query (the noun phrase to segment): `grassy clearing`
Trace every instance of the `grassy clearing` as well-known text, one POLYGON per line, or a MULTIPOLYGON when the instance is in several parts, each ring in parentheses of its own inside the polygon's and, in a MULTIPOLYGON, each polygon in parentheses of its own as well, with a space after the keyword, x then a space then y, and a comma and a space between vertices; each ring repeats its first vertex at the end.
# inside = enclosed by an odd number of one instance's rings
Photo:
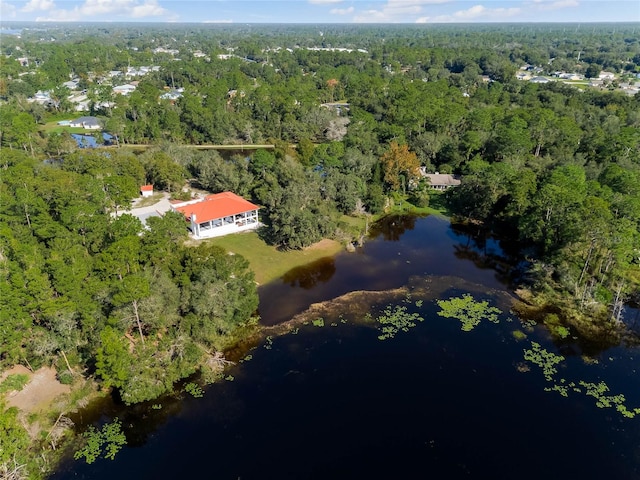
POLYGON ((154 205, 164 198, 164 194, 161 192, 155 192, 152 196, 140 198, 135 204, 135 208, 139 208, 146 207, 154 205))
POLYGON ((444 216, 449 217, 451 216, 451 212, 447 206, 444 197, 443 192, 430 192, 429 199, 429 206, 426 213, 444 216))
POLYGON ((443 193, 433 191, 435 192, 429 192, 429 206, 425 207, 419 207, 412 204, 409 196, 395 199, 392 203, 389 209, 385 214, 395 213, 397 214, 438 215, 446 217, 450 217, 451 213, 446 205, 443 193))
POLYGON ((281 277, 292 268, 310 263, 324 257, 331 256, 343 250, 343 246, 338 242, 326 239, 303 250, 281 251, 272 246, 267 245, 254 231, 245 233, 229 235, 212 239, 206 241, 222 247, 228 251, 242 255, 248 260, 259 284, 264 284, 281 277))
POLYGON ((87 130, 82 127, 61 126, 57 124, 57 120, 55 120, 39 126, 40 130, 48 134, 55 133, 67 132, 71 134, 91 134, 97 131, 95 130, 87 130))

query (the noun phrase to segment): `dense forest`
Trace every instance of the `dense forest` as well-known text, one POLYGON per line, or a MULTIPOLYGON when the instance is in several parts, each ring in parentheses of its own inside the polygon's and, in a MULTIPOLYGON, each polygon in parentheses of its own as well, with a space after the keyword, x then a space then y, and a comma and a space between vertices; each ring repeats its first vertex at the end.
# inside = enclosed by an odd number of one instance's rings
MULTIPOLYGON (((461 175, 462 184, 444 195, 455 219, 518 242, 529 266, 523 281, 539 302, 553 303, 582 332, 620 332, 624 302, 640 300, 640 96, 558 82, 537 84, 516 80, 515 73, 525 64, 538 67, 541 72, 611 70, 627 78, 640 72, 640 47, 635 26, 518 25, 465 27, 367 26, 149 26, 51 27, 47 32, 25 30, 20 38, 3 36, 0 72, 0 176, 0 266, 0 366, 54 364, 61 380, 71 383, 79 371, 98 380, 104 388, 114 387, 127 404, 150 400, 170 389, 174 382, 214 363, 238 327, 246 326, 257 307, 256 286, 246 261, 209 245, 187 246, 184 219, 177 214, 149 219, 146 229, 134 216, 113 214, 131 203, 145 182, 178 196, 186 183, 213 192, 231 190, 261 205, 262 239, 285 250, 303 248, 323 238, 350 238, 344 216, 381 214, 400 200, 424 208, 433 194, 417 169, 461 175), (118 143, 110 148, 80 149, 67 133, 50 132, 43 127, 51 121, 75 116, 62 83, 76 76, 90 99, 90 114, 98 116, 118 143), (112 70, 125 71, 129 65, 156 65, 161 68, 142 77, 130 96, 118 95, 97 79, 112 70), (269 143, 276 149, 224 156, 214 151, 196 151, 183 145, 269 143), (48 107, 26 100, 40 90, 49 90, 54 101, 48 107), (168 87, 185 89, 176 101, 158 98, 168 87), (132 153, 127 144, 152 145, 143 153, 132 153), (179 55, 153 52, 157 47, 179 49, 179 55), (15 58, 28 57, 32 66, 22 66, 15 58)), ((20 429, 6 416, 5 431, 20 429)), ((9 461, 10 453, 0 451, 0 462, 9 461)))

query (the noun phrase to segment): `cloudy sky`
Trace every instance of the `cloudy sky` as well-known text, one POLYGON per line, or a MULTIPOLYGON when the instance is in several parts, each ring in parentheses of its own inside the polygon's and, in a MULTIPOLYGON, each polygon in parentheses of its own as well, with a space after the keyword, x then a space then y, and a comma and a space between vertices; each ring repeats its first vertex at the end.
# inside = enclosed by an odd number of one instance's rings
POLYGON ((153 0, 0 0, 0 22, 15 21, 104 21, 239 23, 369 23, 528 22, 640 22, 640 0, 482 0, 463 1, 451 0, 215 0, 181 0, 175 1, 153 0))

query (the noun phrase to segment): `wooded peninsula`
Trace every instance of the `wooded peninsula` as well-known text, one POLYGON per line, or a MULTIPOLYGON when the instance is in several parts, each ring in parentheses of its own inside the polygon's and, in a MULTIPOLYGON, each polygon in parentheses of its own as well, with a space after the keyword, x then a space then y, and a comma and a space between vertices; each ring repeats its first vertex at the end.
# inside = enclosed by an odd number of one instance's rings
POLYGON ((259 240, 282 251, 298 251, 327 238, 349 246, 365 237, 368 224, 390 212, 428 213, 437 204, 457 223, 517 243, 522 266, 517 289, 524 310, 550 309, 559 324, 569 325, 581 335, 614 344, 637 340, 623 322, 624 305, 640 303, 640 46, 639 25, 595 25, 548 24, 416 26, 288 25, 68 25, 14 25, 19 34, 0 34, 0 372, 20 364, 32 371, 52 366, 60 383, 73 386, 69 403, 37 416, 9 407, 4 396, 19 379, 10 375, 0 386, 0 474, 13 479, 43 477, 53 469, 60 446, 74 441, 60 418, 94 391, 111 392, 127 404, 154 400, 197 371, 212 380, 221 374, 225 350, 257 329, 258 290, 251 262, 205 240, 192 240, 183 215, 176 210, 142 219, 126 213, 145 184, 172 200, 190 201, 200 195, 231 192, 259 206, 259 240), (438 192, 433 179, 436 172, 457 181, 438 192), (229 151, 190 148, 210 144, 231 146, 229 151), (246 144, 269 146, 245 151, 246 144))

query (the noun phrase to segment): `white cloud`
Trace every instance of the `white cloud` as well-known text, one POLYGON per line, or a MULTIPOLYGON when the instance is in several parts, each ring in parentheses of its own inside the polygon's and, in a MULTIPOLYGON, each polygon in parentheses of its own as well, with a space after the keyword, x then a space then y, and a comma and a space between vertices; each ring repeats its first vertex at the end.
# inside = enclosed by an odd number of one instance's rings
POLYGON ((137 5, 133 7, 131 13, 131 17, 136 18, 151 17, 155 17, 164 15, 168 13, 166 9, 157 4, 157 1, 153 0, 154 1, 149 1, 141 5, 137 5))
POLYGON ((346 15, 354 12, 355 8, 353 6, 343 9, 337 8, 331 9, 330 12, 331 14, 340 15, 346 15))
POLYGON ((201 23, 209 24, 213 24, 224 23, 224 24, 233 23, 233 20, 229 19, 225 19, 221 20, 206 20, 201 23))
POLYGON ((320 5, 333 4, 342 3, 343 0, 308 0, 308 3, 316 5, 320 5))
MULTIPOLYGON (((77 6, 70 10, 60 9, 51 11, 48 17, 38 17, 36 21, 70 21, 91 20, 98 19, 103 21, 132 18, 140 19, 142 18, 166 16, 168 20, 177 20, 177 16, 158 4, 157 0, 85 0, 83 4, 77 6)), ((45 2, 50 0, 39 0, 45 2)))
POLYGON ((15 17, 16 13, 16 7, 13 5, 8 3, 3 0, 0 0, 0 17, 4 18, 4 19, 8 18, 12 18, 15 17))
POLYGON ((374 9, 365 11, 355 17, 355 22, 403 22, 408 20, 407 15, 413 16, 422 13, 424 6, 438 4, 448 3, 452 0, 388 0, 380 9, 374 9))
POLYGON ((55 3, 51 0, 31 0, 20 10, 23 12, 46 11, 51 10, 55 8, 55 3))
POLYGON ((545 11, 561 9, 569 7, 576 7, 580 5, 577 0, 533 0, 536 9, 539 10, 545 11))
POLYGON ((460 10, 448 15, 441 15, 433 17, 421 17, 416 20, 416 23, 436 23, 459 22, 467 22, 479 19, 486 21, 492 21, 510 17, 520 14, 523 10, 515 7, 509 8, 488 8, 482 5, 476 5, 464 10, 460 10))

